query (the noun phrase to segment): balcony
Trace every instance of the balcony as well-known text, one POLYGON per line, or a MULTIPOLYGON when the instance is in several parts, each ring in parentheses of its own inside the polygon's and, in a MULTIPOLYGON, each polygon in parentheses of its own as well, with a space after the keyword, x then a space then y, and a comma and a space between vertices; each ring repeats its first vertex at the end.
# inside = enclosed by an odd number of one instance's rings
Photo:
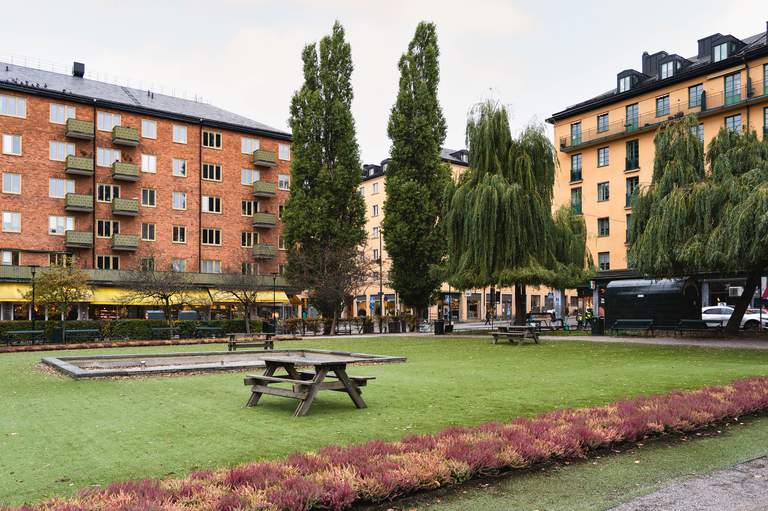
POLYGON ((93 245, 93 233, 86 231, 78 231, 68 230, 65 234, 65 246, 68 248, 91 248, 93 245))
POLYGON ((112 201, 112 212, 114 215, 131 216, 137 216, 139 211, 139 201, 135 199, 114 198, 112 201))
POLYGON ((94 124, 92 121, 81 120, 71 118, 67 120, 66 127, 66 137, 85 140, 91 140, 95 137, 94 124))
POLYGON ((93 211, 93 196, 88 194, 67 193, 65 197, 65 210, 73 212, 89 212, 93 211))
POLYGON ((570 174, 570 182, 577 182, 582 180, 582 169, 571 169, 570 174))
POLYGON ((258 243, 260 244, 254 244, 253 249, 253 254, 254 258, 259 259, 270 259, 276 256, 276 247, 271 244, 258 243))
POLYGON ((137 250, 138 246, 138 236, 133 235, 117 234, 112 235, 112 249, 119 251, 133 251, 137 250))
POLYGON ((138 131, 136 128, 121 126, 114 126, 112 132, 112 143, 118 145, 129 146, 134 147, 139 145, 139 136, 138 131))
POLYGON ((112 175, 113 179, 118 180, 135 182, 139 180, 139 172, 138 165, 130 163, 116 161, 112 165, 112 175))
POLYGON ((274 197, 276 193, 276 184, 259 180, 253 183, 253 190, 252 194, 257 197, 274 197))
POLYGON ((253 164, 259 166, 273 167, 277 165, 275 154, 274 152, 260 149, 253 152, 253 164))
POLYGON ((276 223, 276 219, 275 215, 271 213, 262 212, 258 212, 253 215, 252 223, 253 227, 267 228, 271 228, 275 227, 276 223))
POLYGON ((639 159, 637 158, 625 158, 625 171, 628 171, 635 170, 639 169, 639 159))
POLYGON ((68 155, 65 162, 65 173, 75 175, 93 176, 94 171, 94 162, 92 157, 80 157, 72 155, 68 155))

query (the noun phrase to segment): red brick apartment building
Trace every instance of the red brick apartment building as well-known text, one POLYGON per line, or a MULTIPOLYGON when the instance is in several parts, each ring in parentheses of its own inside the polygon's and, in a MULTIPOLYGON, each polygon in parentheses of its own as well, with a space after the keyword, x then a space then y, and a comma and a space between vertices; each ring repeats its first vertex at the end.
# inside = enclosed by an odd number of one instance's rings
MULTIPOLYGON (((291 134, 207 104, 84 78, 84 65, 75 62, 71 76, 0 62, 0 132, 3 146, 0 155, 2 229, 0 235, 0 319, 18 319, 28 315, 19 299, 18 283, 29 282, 29 266, 45 266, 70 260, 93 275, 95 302, 102 286, 110 296, 129 270, 180 271, 194 273, 201 287, 215 286, 217 273, 249 272, 265 276, 265 286, 273 287, 272 273, 279 273, 285 256, 281 249, 281 206, 288 196, 291 134)), ((84 306, 78 316, 89 315, 84 306)), ((92 306, 89 314, 99 314, 92 306)))

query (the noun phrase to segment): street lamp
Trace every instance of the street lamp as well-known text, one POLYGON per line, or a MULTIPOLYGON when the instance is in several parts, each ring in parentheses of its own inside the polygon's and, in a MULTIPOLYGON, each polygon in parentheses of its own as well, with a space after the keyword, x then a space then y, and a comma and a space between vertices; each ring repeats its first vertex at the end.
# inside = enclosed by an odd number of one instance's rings
POLYGON ((272 309, 273 329, 272 333, 277 334, 277 324, 276 301, 276 280, 279 273, 277 272, 272 272, 273 282, 273 302, 272 309))
POLYGON ((384 312, 383 293, 383 260, 382 243, 383 233, 381 227, 379 227, 379 255, 379 299, 380 308, 379 323, 379 334, 383 333, 382 326, 384 312))
POLYGON ((30 265, 31 276, 32 290, 32 307, 31 311, 32 327, 33 331, 35 328, 35 318, 36 298, 35 294, 36 288, 35 276, 37 271, 38 265, 30 265))

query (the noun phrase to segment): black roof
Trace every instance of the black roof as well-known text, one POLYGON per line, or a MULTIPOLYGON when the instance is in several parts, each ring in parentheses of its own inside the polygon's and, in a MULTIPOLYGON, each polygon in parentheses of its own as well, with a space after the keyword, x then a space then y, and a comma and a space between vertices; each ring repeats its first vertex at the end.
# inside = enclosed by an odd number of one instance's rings
MULTIPOLYGON (((441 159, 445 162, 452 164, 469 167, 468 158, 468 150, 464 149, 458 150, 449 149, 445 148, 441 148, 441 159)), ((386 166, 390 159, 383 159, 380 164, 363 164, 362 180, 365 181, 381 176, 385 173, 386 166)))

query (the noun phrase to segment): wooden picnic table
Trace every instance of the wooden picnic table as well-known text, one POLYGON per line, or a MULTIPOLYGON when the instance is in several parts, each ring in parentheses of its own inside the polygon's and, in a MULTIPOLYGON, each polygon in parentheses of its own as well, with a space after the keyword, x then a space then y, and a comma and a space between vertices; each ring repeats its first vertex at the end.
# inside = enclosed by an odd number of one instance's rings
POLYGON ((493 338, 493 344, 497 344, 500 337, 505 338, 511 343, 514 339, 520 343, 526 339, 532 339, 534 343, 539 344, 539 331, 535 326, 531 325, 520 326, 518 325, 510 325, 508 326, 499 326, 496 330, 491 332, 490 334, 493 338))
POLYGON ((256 406, 263 394, 285 397, 300 400, 293 416, 302 416, 306 415, 319 391, 324 390, 338 391, 347 393, 357 408, 366 408, 366 404, 361 396, 360 386, 365 386, 372 377, 350 377, 346 372, 346 365, 360 360, 352 357, 329 359, 318 357, 295 355, 284 355, 263 357, 266 368, 263 375, 247 375, 244 381, 244 385, 251 385, 251 395, 246 404, 247 407, 256 406), (296 370, 298 366, 314 366, 314 372, 296 370), (278 369, 284 369, 287 374, 283 376, 274 376, 278 369), (276 384, 290 384, 291 388, 271 386, 276 384), (332 380, 326 381, 329 376, 332 380))

